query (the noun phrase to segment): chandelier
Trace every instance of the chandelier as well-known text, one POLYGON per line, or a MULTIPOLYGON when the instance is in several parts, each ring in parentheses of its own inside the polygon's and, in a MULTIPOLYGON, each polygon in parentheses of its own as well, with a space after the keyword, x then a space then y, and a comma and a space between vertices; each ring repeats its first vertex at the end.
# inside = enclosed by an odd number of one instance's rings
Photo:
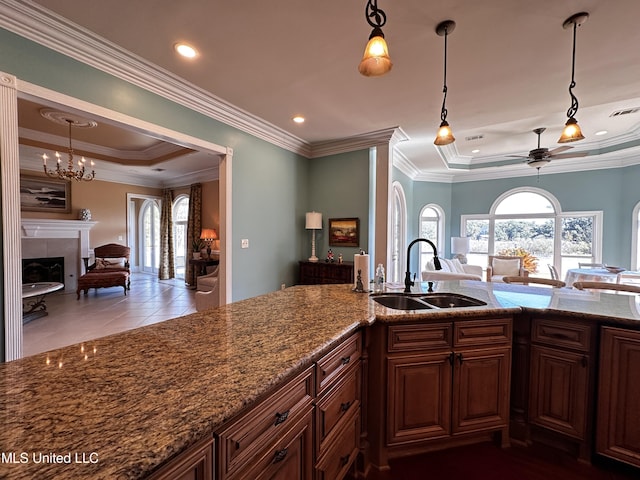
MULTIPOLYGON (((68 156, 67 167, 62 169, 62 157, 59 152, 55 152, 56 162, 56 166, 55 170, 47 168, 47 161, 49 157, 45 154, 42 155, 43 161, 43 168, 45 173, 48 177, 66 180, 87 181, 92 181, 95 177, 95 172, 93 169, 94 163, 92 159, 91 164, 92 169, 90 174, 85 172, 85 159, 83 156, 77 163, 77 170, 74 164, 74 152, 72 146, 71 130, 73 126, 84 126, 84 124, 72 118, 65 117, 54 120, 59 122, 62 120, 68 124, 69 145, 67 154, 68 156)), ((95 122, 91 122, 92 126, 96 126, 95 122)), ((48 118, 43 112, 43 117, 48 118)))

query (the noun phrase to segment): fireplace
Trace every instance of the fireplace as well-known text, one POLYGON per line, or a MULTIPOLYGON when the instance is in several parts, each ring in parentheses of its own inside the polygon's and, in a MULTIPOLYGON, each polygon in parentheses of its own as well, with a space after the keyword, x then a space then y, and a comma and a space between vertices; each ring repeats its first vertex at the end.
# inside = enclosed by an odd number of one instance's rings
POLYGON ((64 257, 48 257, 44 258, 32 258, 22 259, 22 283, 51 282, 55 282, 64 283, 64 257))

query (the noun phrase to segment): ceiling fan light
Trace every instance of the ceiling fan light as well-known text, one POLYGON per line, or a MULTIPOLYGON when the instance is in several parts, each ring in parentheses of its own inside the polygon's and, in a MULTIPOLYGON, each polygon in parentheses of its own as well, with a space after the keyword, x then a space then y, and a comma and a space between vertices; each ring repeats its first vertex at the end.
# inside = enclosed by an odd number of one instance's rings
POLYGON ((441 123, 435 139, 434 144, 438 146, 443 146, 451 144, 455 141, 452 131, 447 121, 443 121, 441 123))
POLYGON ((389 56, 388 47, 384 38, 384 34, 380 28, 375 27, 372 32, 364 52, 363 57, 358 67, 359 72, 363 75, 368 77, 375 76, 380 76, 385 74, 390 71, 393 65, 389 56))
POLYGON ((538 169, 545 165, 546 165, 551 162, 550 161, 549 159, 539 159, 535 160, 532 160, 526 163, 530 166, 534 168, 538 168, 538 169))
POLYGON ((581 131, 581 129, 574 117, 570 117, 567 121, 560 137, 557 143, 568 143, 581 140, 585 138, 581 131))

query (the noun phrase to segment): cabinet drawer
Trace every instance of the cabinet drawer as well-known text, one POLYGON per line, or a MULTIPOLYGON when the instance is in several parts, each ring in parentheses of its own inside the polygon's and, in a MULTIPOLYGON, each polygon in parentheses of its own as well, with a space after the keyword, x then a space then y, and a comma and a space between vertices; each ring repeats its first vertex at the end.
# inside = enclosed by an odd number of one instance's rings
POLYGON ((234 421, 219 433, 220 448, 221 478, 227 478, 248 462, 251 462, 254 456, 269 443, 283 435, 298 419, 302 413, 307 413, 312 404, 313 388, 313 367, 309 367, 283 387, 238 419, 234 421))
POLYGON ((435 349, 450 348, 452 327, 452 323, 436 323, 430 324, 394 325, 388 327, 388 344, 387 348, 390 353, 397 352, 423 350, 426 349, 435 349))
POLYGON ((361 391, 361 373, 359 361, 348 372, 316 405, 316 446, 318 455, 320 455, 328 448, 329 444, 328 438, 335 428, 339 428, 341 421, 350 416, 353 411, 358 409, 360 405, 361 391))
POLYGON ((358 331, 317 362, 317 370, 316 379, 318 396, 335 381, 345 371, 355 362, 359 360, 361 356, 361 335, 358 331))
POLYGON ((454 347, 481 346, 489 345, 494 346, 502 343, 507 344, 511 344, 512 332, 512 320, 509 316, 508 318, 493 318, 487 319, 456 322, 454 325, 454 347))
POLYGON ((533 319, 532 328, 532 342, 542 343, 548 345, 562 347, 585 352, 589 352, 592 338, 591 332, 592 328, 590 324, 563 321, 552 319, 533 319))
POLYGON ((296 424, 291 426, 283 436, 252 457, 247 465, 239 472, 233 475, 233 480, 313 480, 312 424, 313 424, 311 408, 296 424))
POLYGON ((342 429, 336 431, 337 435, 331 435, 332 440, 331 445, 324 455, 321 456, 316 465, 316 480, 339 480, 344 478, 350 467, 353 463, 359 451, 360 427, 360 409, 355 409, 353 414, 345 423, 342 429))

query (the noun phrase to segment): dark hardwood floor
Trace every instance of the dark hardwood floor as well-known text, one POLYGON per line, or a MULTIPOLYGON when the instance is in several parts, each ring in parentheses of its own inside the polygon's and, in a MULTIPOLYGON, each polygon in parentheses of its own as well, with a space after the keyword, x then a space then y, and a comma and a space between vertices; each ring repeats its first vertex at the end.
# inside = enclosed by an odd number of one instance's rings
POLYGON ((640 471, 634 471, 629 468, 609 466, 586 465, 560 452, 540 447, 526 447, 515 446, 505 449, 486 443, 440 451, 402 459, 397 459, 390 462, 391 472, 368 476, 372 480, 631 480, 640 478, 640 471))

